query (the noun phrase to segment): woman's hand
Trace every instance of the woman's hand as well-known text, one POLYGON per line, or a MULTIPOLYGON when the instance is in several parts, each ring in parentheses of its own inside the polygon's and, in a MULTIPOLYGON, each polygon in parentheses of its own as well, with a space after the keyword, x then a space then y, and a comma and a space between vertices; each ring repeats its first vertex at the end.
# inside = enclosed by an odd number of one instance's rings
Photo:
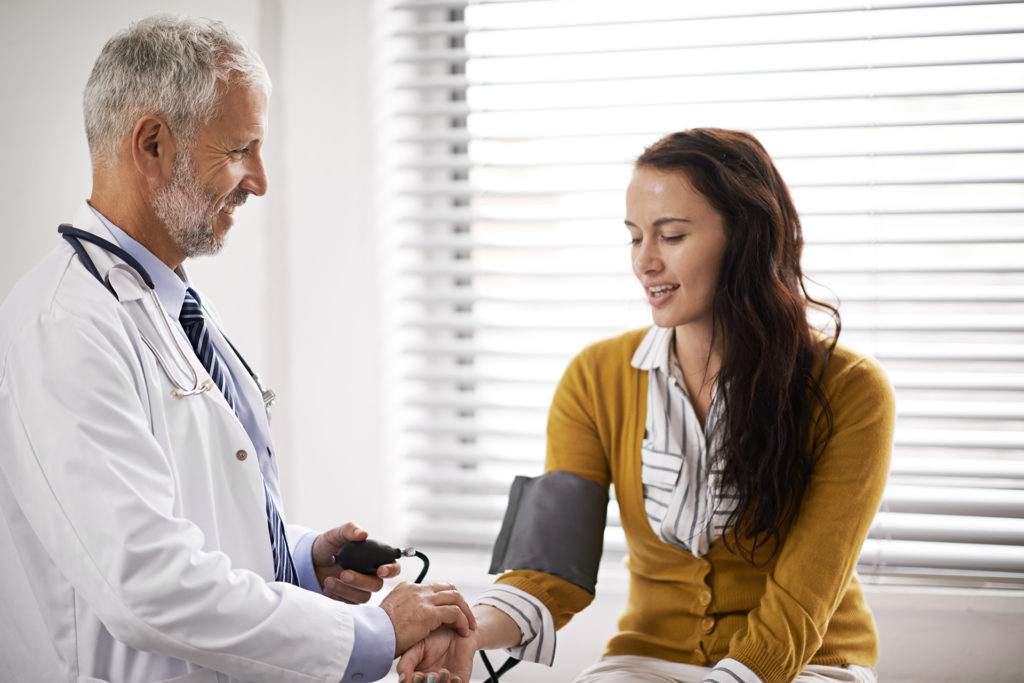
POLYGON ((437 676, 438 683, 454 683, 469 682, 472 672, 473 658, 477 648, 477 631, 471 631, 468 636, 461 636, 449 628, 441 628, 434 631, 406 651, 399 660, 397 667, 400 681, 404 683, 423 683, 431 675, 437 676))
POLYGON ((436 675, 438 683, 444 683, 443 675, 447 674, 450 681, 458 680, 468 683, 472 672, 473 658, 476 651, 509 648, 521 644, 522 633, 514 620, 502 611, 489 605, 477 604, 472 611, 475 618, 474 630, 463 636, 447 628, 436 629, 421 641, 411 646, 398 662, 397 670, 403 683, 424 683, 429 675, 436 675))

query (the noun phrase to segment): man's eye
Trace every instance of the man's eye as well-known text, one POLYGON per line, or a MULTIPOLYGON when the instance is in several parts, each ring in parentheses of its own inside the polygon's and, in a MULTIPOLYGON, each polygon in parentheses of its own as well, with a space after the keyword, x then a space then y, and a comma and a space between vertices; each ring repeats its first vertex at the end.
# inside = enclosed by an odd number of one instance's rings
POLYGON ((629 240, 629 244, 633 246, 638 246, 641 242, 641 238, 639 237, 634 237, 629 240))
POLYGON ((247 147, 245 148, 244 148, 232 150, 231 154, 237 155, 239 156, 247 154, 249 152, 249 148, 247 147))

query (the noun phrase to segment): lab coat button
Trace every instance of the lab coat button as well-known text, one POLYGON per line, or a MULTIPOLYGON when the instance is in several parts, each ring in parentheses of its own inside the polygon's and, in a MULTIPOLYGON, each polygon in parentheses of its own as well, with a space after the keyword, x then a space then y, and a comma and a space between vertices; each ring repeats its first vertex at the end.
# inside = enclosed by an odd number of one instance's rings
POLYGON ((362 681, 364 677, 365 676, 361 673, 356 673, 352 675, 352 680, 357 681, 362 681))
POLYGON ((236 458, 240 461, 242 461, 246 460, 247 456, 247 452, 244 450, 238 450, 236 454, 236 458))

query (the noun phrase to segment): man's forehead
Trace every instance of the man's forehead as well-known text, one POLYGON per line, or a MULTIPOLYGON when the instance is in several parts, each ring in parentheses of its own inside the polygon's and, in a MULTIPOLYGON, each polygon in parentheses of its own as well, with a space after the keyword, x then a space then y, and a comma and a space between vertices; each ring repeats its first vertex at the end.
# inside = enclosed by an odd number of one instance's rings
POLYGON ((225 88, 217 114, 203 129, 208 133, 244 139, 239 141, 260 140, 265 135, 268 113, 268 100, 266 89, 259 85, 240 83, 231 83, 225 88))

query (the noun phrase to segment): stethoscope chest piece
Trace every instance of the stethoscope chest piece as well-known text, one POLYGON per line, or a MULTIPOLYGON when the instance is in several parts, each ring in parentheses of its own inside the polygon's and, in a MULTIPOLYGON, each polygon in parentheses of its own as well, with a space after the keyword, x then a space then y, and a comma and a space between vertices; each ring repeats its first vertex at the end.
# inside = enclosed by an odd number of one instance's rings
POLYGON ((253 373, 251 376, 258 388, 261 394, 265 409, 268 410, 276 401, 276 393, 271 389, 265 388, 258 374, 253 373))

